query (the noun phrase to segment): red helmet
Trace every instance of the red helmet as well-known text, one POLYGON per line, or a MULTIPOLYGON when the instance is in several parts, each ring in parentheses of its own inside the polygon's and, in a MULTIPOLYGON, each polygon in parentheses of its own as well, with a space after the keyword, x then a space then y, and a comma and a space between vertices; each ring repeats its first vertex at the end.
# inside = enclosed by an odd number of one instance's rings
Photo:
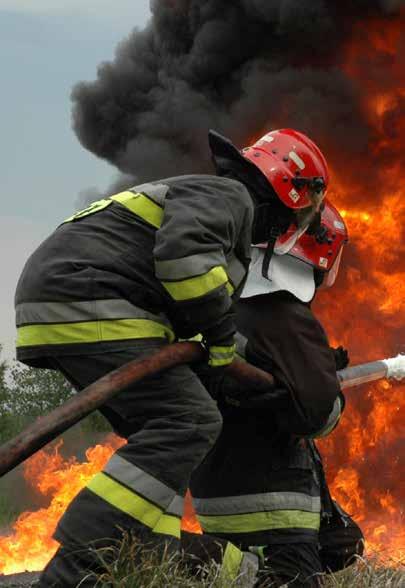
POLYGON ((329 175, 327 163, 325 158, 317 146, 306 135, 291 129, 280 129, 268 133, 251 146, 243 149, 242 155, 259 169, 269 182, 282 202, 289 208, 298 209, 316 205, 324 197, 329 181, 329 175))
MULTIPOLYGON (((347 228, 343 219, 336 208, 327 200, 325 199, 324 208, 321 214, 321 219, 317 229, 310 233, 307 232, 302 235, 287 254, 305 262, 324 274, 323 287, 331 287, 335 281, 338 272, 344 244, 348 243, 348 233, 347 228)), ((286 235, 295 233, 296 227, 291 226, 286 235)))

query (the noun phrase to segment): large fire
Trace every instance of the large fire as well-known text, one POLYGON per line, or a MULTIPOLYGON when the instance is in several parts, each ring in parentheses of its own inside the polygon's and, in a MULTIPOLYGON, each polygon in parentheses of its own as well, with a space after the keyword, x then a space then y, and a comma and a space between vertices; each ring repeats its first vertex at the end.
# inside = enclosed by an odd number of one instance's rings
MULTIPOLYGON (((346 179, 345 169, 339 169, 339 156, 334 163, 335 175, 332 199, 339 207, 349 227, 350 243, 346 252, 346 265, 334 290, 318 297, 317 308, 319 316, 336 343, 343 344, 349 348, 354 363, 395 355, 404 350, 405 270, 404 228, 405 224, 405 193, 400 169, 403 158, 405 127, 405 74, 399 58, 404 28, 404 17, 389 23, 376 22, 359 25, 355 42, 348 48, 347 71, 362 86, 365 98, 362 105, 373 130, 373 137, 368 152, 363 153, 350 172, 350 185, 346 179)), ((405 490, 400 469, 400 456, 404 446, 402 420, 405 406, 405 385, 382 381, 376 384, 347 392, 347 407, 338 430, 320 445, 326 459, 329 479, 333 494, 360 524, 366 536, 369 552, 376 552, 393 563, 405 560, 405 530, 403 516, 405 490)))
MULTIPOLYGON (((345 70, 362 88, 363 108, 372 131, 368 146, 348 168, 342 165, 339 154, 333 152, 333 141, 329 149, 334 170, 333 187, 329 195, 340 209, 349 227, 350 238, 337 284, 332 291, 320 294, 316 304, 316 310, 331 337, 331 344, 344 344, 350 351, 353 364, 395 355, 403 349, 403 321, 405 306, 405 202, 405 192, 400 168, 404 158, 405 119, 404 115, 405 91, 403 62, 398 58, 405 15, 390 22, 373 22, 359 25, 353 36, 356 40, 347 49, 345 70)), ((369 552, 377 552, 395 564, 403 560, 405 553, 403 510, 405 491, 400 469, 399 456, 403 448, 400 425, 405 403, 405 386, 383 381, 347 392, 347 407, 339 428, 320 445, 327 464, 328 477, 333 494, 347 511, 359 522, 366 535, 369 552)), ((56 449, 51 454, 41 451, 25 464, 25 475, 40 492, 50 496, 50 506, 46 509, 21 515, 9 536, 0 538, 0 572, 7 574, 42 569, 58 547, 51 536, 57 522, 71 499, 94 473, 100 470, 121 441, 116 439, 103 446, 97 446, 87 451, 87 463, 79 464, 75 459, 64 461, 56 449)), ((196 531, 198 527, 189 505, 183 527, 196 531)))

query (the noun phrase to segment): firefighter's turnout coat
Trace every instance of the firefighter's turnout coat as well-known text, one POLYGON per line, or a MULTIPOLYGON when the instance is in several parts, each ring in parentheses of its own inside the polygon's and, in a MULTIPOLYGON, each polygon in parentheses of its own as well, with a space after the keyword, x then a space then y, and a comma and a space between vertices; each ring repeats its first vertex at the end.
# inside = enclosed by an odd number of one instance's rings
MULTIPOLYGON (((233 353, 234 321, 232 303, 242 289, 249 264, 253 204, 246 188, 239 181, 213 176, 183 176, 142 185, 97 202, 66 220, 33 254, 24 268, 16 291, 17 341, 17 358, 30 365, 56 368, 64 374, 76 389, 80 389, 131 360, 151 353, 164 344, 201 333, 213 351, 211 358, 213 367, 226 364, 233 353)), ((220 431, 222 422, 217 406, 192 370, 184 364, 141 382, 110 400, 101 410, 118 434, 127 439, 127 444, 118 449, 106 465, 75 498, 59 523, 55 535, 61 547, 42 575, 40 586, 76 586, 97 564, 85 547, 119 539, 124 531, 134 532, 142 542, 175 546, 179 543, 183 500, 192 472, 213 445, 220 431)))
POLYGON ((213 176, 184 176, 142 185, 97 202, 66 220, 34 253, 28 261, 19 281, 15 299, 18 334, 17 358, 25 363, 49 368, 47 358, 53 356, 86 354, 125 348, 129 341, 154 338, 170 342, 177 336, 185 337, 208 332, 217 336, 230 334, 229 316, 232 294, 240 291, 249 263, 253 204, 246 189, 239 181, 213 176))
POLYGON ((342 411, 342 402, 334 358, 323 329, 312 313, 309 305, 287 292, 281 291, 241 300, 237 303, 238 351, 251 363, 274 374, 278 385, 274 391, 261 397, 257 395, 257 403, 247 402, 248 392, 228 378, 216 389, 224 421, 222 432, 215 446, 192 476, 191 489, 198 518, 204 532, 229 540, 243 549, 293 543, 318 543, 321 514, 321 473, 311 439, 328 434, 336 425, 342 411))

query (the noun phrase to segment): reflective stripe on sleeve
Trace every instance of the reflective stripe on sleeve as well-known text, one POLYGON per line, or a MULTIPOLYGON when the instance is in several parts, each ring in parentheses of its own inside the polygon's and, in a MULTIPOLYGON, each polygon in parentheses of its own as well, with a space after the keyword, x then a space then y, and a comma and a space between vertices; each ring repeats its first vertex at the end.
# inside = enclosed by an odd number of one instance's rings
POLYGON ((167 514, 161 509, 136 493, 122 485, 103 473, 99 473, 90 481, 86 488, 95 494, 100 498, 148 527, 154 532, 169 535, 180 538, 180 529, 181 519, 174 515, 167 514))
POLYGON ((342 402, 339 396, 338 396, 335 401, 332 411, 329 416, 326 424, 320 431, 315 434, 309 437, 314 439, 325 437, 331 433, 336 427, 341 417, 342 411, 342 402))
POLYGON ((143 194, 128 191, 112 196, 111 200, 118 202, 133 213, 141 218, 149 224, 157 228, 161 226, 163 219, 164 212, 163 208, 148 197, 143 194))
POLYGON ((17 347, 44 345, 54 345, 124 340, 148 338, 160 338, 172 342, 176 339, 171 329, 161 324, 149 320, 135 319, 125 319, 123 320, 114 320, 56 324, 39 324, 19 327, 17 331, 17 347))
POLYGON ((135 306, 125 299, 103 299, 99 300, 66 302, 38 302, 34 303, 30 302, 17 305, 16 310, 16 322, 18 327, 27 324, 48 323, 83 322, 95 320, 128 319, 145 319, 160 323, 163 325, 170 327, 170 323, 164 315, 155 314, 135 306))
POLYGON ((225 286, 229 296, 233 296, 235 290, 231 284, 229 283, 231 282, 227 282, 227 284, 225 286))
POLYGON ((182 258, 162 261, 155 261, 155 265, 156 277, 161 280, 183 280, 192 277, 197 277, 208 272, 213 268, 219 266, 226 266, 226 261, 221 251, 212 251, 206 253, 194 255, 182 258))
POLYGON ((202 297, 216 289, 227 284, 228 280, 227 274, 222 266, 218 266, 213 268, 208 272, 206 274, 180 281, 162 281, 163 285, 173 299, 177 301, 184 301, 202 297))
POLYGON ((231 259, 227 260, 227 271, 230 281, 236 290, 237 289, 247 274, 247 270, 242 263, 238 260, 236 256, 232 256, 231 259))
POLYGON ((209 365, 212 367, 218 367, 223 365, 227 365, 232 362, 235 354, 236 345, 234 344, 230 346, 209 346, 209 365))
POLYGON ((296 510, 275 510, 277 511, 251 513, 247 514, 216 516, 204 516, 198 515, 198 519, 204 531, 210 533, 247 533, 278 529, 310 529, 318 531, 320 526, 320 513, 314 513, 296 510))
POLYGON ((252 494, 248 495, 207 498, 203 499, 199 498, 194 498, 193 503, 197 513, 203 515, 220 515, 243 514, 260 511, 289 510, 301 510, 315 513, 319 513, 321 509, 321 501, 319 496, 311 496, 307 494, 296 492, 267 492, 269 493, 252 494))

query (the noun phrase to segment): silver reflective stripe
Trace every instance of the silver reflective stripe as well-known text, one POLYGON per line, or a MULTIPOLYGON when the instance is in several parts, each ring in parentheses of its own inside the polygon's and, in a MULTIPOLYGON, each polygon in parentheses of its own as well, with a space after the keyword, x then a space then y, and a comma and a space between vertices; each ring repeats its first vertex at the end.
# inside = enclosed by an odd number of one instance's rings
POLYGON ((181 280, 205 274, 213 268, 219 266, 226 267, 226 263, 225 258, 221 251, 213 251, 202 254, 199 254, 177 259, 162 261, 155 261, 155 272, 158 279, 163 280, 181 280))
POLYGON ((341 398, 337 397, 334 404, 332 411, 329 416, 326 425, 318 432, 311 437, 314 438, 323 437, 328 435, 329 433, 333 431, 337 424, 341 416, 342 409, 342 405, 341 398))
POLYGON ((142 319, 151 320, 169 326, 171 325, 164 315, 157 315, 144 310, 133 305, 125 299, 107 299, 105 300, 100 300, 73 302, 51 302, 21 303, 16 308, 16 317, 17 327, 25 324, 52 323, 63 323, 89 321, 101 319, 109 320, 118 319, 142 319))
POLYGON ((159 205, 163 207, 166 196, 170 186, 163 184, 144 183, 144 184, 132 187, 129 191, 135 193, 141 193, 147 196, 152 200, 159 205))
POLYGON ((234 356, 234 350, 232 347, 231 350, 227 352, 222 352, 222 353, 210 351, 210 358, 213 359, 217 359, 219 360, 231 358, 231 360, 234 356))
POLYGON ((236 351, 237 354, 243 358, 246 358, 246 348, 248 341, 248 339, 240 333, 238 331, 235 335, 236 351))
POLYGON ((184 499, 182 496, 176 495, 175 497, 167 508, 166 510, 166 514, 170 514, 181 517, 183 516, 184 508, 184 499))
POLYGON ((254 494, 250 495, 203 499, 193 499, 193 503, 196 511, 199 515, 206 515, 210 516, 219 515, 228 515, 271 511, 276 510, 301 510, 314 513, 320 513, 321 505, 320 497, 313 497, 304 493, 288 492, 272 492, 268 493, 254 494))
POLYGON ((144 498, 148 499, 155 504, 165 510, 172 502, 176 496, 176 492, 152 476, 118 455, 114 455, 109 461, 102 471, 135 492, 141 494, 144 498))
POLYGON ((247 270, 241 262, 234 256, 227 260, 227 273, 233 286, 237 289, 247 274, 247 270))
POLYGON ((259 570, 259 559, 257 555, 252 553, 247 552, 243 552, 243 557, 240 566, 239 573, 240 575, 236 582, 235 588, 237 587, 242 588, 252 588, 257 585, 257 574, 259 570))

